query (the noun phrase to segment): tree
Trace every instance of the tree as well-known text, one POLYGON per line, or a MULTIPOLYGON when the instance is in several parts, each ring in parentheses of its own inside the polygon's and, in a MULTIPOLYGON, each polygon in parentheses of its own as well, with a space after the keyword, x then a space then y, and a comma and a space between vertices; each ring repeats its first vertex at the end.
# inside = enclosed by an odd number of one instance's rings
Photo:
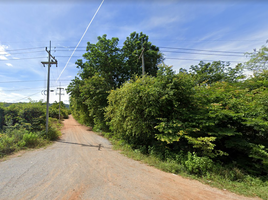
POLYGON ((138 34, 134 31, 126 40, 122 49, 117 47, 119 40, 118 38, 107 39, 107 35, 99 36, 97 44, 91 44, 89 41, 87 47, 87 52, 83 55, 84 61, 81 59, 76 62, 77 66, 80 70, 77 77, 71 82, 66 91, 71 95, 70 102, 72 111, 75 117, 80 119, 80 122, 93 126, 97 126, 99 128, 106 128, 104 118, 104 109, 107 105, 107 97, 110 90, 118 88, 125 82, 129 80, 135 74, 141 75, 141 62, 136 55, 137 51, 141 52, 141 40, 143 40, 145 49, 144 52, 145 56, 147 73, 155 76, 158 68, 157 66, 162 59, 162 56, 159 52, 160 49, 148 42, 148 36, 142 33, 138 34))
POLYGON ((260 50, 258 52, 254 51, 253 53, 246 53, 246 55, 250 57, 250 60, 245 63, 245 65, 248 69, 252 70, 261 71, 264 69, 267 69, 266 64, 268 60, 268 47, 264 46, 262 46, 260 50))
POLYGON ((107 35, 103 35, 102 37, 98 36, 98 42, 95 44, 91 44, 89 41, 87 47, 87 52, 83 56, 86 62, 79 60, 76 62, 77 66, 80 70, 79 75, 82 80, 92 77, 95 73, 99 73, 99 76, 103 77, 108 84, 109 84, 112 89, 118 87, 125 81, 124 70, 122 55, 120 53, 120 49, 117 47, 119 39, 118 38, 106 39, 107 35))
POLYGON ((221 61, 214 61, 211 63, 206 63, 202 61, 197 65, 192 65, 190 68, 190 72, 196 80, 197 84, 200 84, 204 82, 207 84, 211 84, 211 83, 220 81, 231 82, 235 82, 245 77, 243 74, 243 69, 242 64, 237 64, 234 68, 230 67, 230 63, 221 61))
POLYGON ((156 76, 158 68, 157 65, 163 61, 163 57, 161 53, 159 52, 159 48, 154 45, 153 46, 151 42, 149 42, 149 37, 141 32, 142 33, 139 33, 133 32, 126 39, 123 46, 122 51, 125 62, 125 67, 127 71, 129 77, 128 78, 134 74, 138 75, 138 76, 142 75, 142 63, 141 59, 138 59, 142 52, 143 51, 144 56, 145 68, 145 72, 150 75, 155 76, 156 76))
MULTIPOLYGON (((58 119, 59 117, 59 104, 56 100, 49 108, 49 115, 50 117, 58 119)), ((64 119, 68 119, 68 111, 66 107, 63 102, 64 101, 60 101, 60 113, 61 119, 64 118, 64 119)))
POLYGON ((5 118, 4 117, 5 111, 2 103, 0 103, 0 130, 2 130, 3 129, 4 121, 5 118))

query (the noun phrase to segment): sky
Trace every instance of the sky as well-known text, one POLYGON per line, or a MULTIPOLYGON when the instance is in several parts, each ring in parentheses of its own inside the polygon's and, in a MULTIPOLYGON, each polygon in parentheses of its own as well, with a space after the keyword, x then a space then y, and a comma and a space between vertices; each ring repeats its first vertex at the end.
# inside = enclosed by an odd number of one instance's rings
MULTIPOLYGON (((202 60, 206 62, 219 61, 230 61, 232 66, 249 59, 244 53, 256 50, 267 44, 268 36, 268 1, 264 0, 160 0, 105 0, 101 6, 101 0, 0 0, 0 102, 6 102, 13 103, 46 100, 45 90, 47 89, 47 80, 48 66, 41 63, 48 61, 48 54, 45 50, 50 48, 51 40, 51 54, 58 60, 58 66, 52 65, 50 69, 50 91, 50 102, 59 101, 59 88, 66 88, 79 71, 75 63, 86 51, 87 42, 96 43, 97 37, 107 33, 107 38, 118 37, 120 46, 133 31, 142 32, 148 36, 151 43, 159 47, 165 58, 164 63, 173 66, 173 70, 177 71, 181 68, 189 69, 192 65, 196 65, 202 60), (89 24, 100 5, 101 7, 89 27, 89 24)), ((69 97, 64 90, 61 100, 65 103, 69 103, 69 97)))

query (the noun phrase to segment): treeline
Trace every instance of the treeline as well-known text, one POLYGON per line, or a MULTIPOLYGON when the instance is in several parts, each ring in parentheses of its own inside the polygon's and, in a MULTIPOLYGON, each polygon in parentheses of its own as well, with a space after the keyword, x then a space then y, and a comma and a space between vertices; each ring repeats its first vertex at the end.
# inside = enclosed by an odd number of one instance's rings
MULTIPOLYGON (((268 71, 264 70, 262 64, 256 65, 267 58, 261 55, 252 54, 247 66, 258 67, 252 77, 246 79, 244 73, 245 65, 240 64, 230 68, 229 63, 218 61, 207 63, 201 61, 197 66, 191 66, 189 71, 182 69, 176 74, 171 67, 161 64, 163 60, 158 48, 150 43, 147 36, 142 33, 138 34, 134 32, 126 40, 122 48, 117 48, 118 38, 107 39, 106 35, 99 37, 96 44, 88 43, 87 51, 83 56, 86 61, 78 60, 76 65, 81 71, 68 87, 68 91, 70 95, 70 107, 74 117, 82 123, 92 126, 96 130, 110 131, 109 136, 116 138, 145 154, 152 155, 162 160, 177 163, 184 167, 188 172, 201 175, 213 170, 218 170, 222 167, 233 169, 227 176, 234 180, 241 179, 247 174, 262 177, 267 177, 268 167, 268 115, 267 102, 268 71), (142 50, 142 43, 145 48, 143 52, 146 60, 146 75, 141 77, 141 61, 138 59, 142 50)), ((264 46, 262 50, 267 53, 264 46)))
MULTIPOLYGON (((39 102, 31 102, 29 103, 22 103, 12 104, 0 103, 0 157, 1 157, 14 151, 28 147, 41 146, 45 144, 50 140, 54 140, 58 138, 60 134, 59 129, 58 131, 59 124, 57 124, 57 119, 59 116, 59 112, 58 108, 59 104, 56 102, 50 106, 49 130, 46 136, 46 104, 39 102)), ((61 114, 62 118, 68 118, 68 111, 61 101, 61 114)))

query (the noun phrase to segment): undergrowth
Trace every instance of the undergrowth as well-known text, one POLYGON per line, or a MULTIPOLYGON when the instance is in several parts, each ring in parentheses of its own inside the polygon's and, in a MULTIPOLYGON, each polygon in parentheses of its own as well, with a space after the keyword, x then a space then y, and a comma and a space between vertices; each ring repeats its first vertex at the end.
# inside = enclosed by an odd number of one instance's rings
POLYGON ((6 131, 0 134, 0 158, 23 149, 33 148, 37 148, 42 147, 49 144, 51 142, 50 141, 58 139, 61 134, 60 130, 61 126, 62 125, 57 122, 57 119, 51 118, 49 120, 49 128, 48 135, 46 135, 46 131, 45 130, 37 131, 31 131, 22 126, 15 126, 9 129, 6 129, 6 131))

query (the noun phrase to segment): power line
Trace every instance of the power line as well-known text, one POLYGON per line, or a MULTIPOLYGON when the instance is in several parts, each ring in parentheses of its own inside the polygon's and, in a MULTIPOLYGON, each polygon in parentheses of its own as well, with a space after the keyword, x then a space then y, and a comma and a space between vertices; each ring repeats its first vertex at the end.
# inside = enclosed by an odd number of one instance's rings
POLYGON ((22 88, 20 89, 15 89, 9 90, 3 89, 0 91, 21 91, 30 90, 34 91, 35 90, 39 90, 40 92, 40 89, 26 88, 22 88))
POLYGON ((212 52, 227 53, 233 53, 240 54, 244 54, 245 52, 228 51, 214 50, 197 49, 186 48, 182 48, 176 47, 177 48, 173 47, 158 47, 160 48, 175 49, 183 50, 196 51, 212 52))
POLYGON ((38 49, 45 48, 43 47, 34 47, 32 48, 17 49, 10 49, 9 51, 9 49, 2 51, 0 51, 0 52, 4 52, 15 51, 22 51, 27 50, 38 49))
MULTIPOLYGON (((0 83, 10 83, 23 82, 40 82, 45 80, 28 80, 26 81, 1 81, 0 83)), ((72 80, 61 80, 61 82, 67 82, 72 80)), ((55 79, 51 79, 51 81, 55 81, 57 79, 53 80, 55 79)))
MULTIPOLYGON (((58 52, 68 52, 73 50, 55 50, 58 52)), ((84 50, 75 50, 78 51, 86 51, 84 50)))
POLYGON ((30 57, 28 58, 19 58, 7 59, 9 58, 5 59, 0 59, 0 61, 6 61, 4 62, 12 60, 15 61, 16 60, 17 61, 22 60, 35 59, 43 59, 47 57, 30 57))
POLYGON ((191 52, 185 52, 179 51, 181 52, 175 51, 160 51, 163 52, 178 53, 189 54, 193 54, 204 55, 208 55, 223 56, 230 56, 241 57, 245 55, 237 55, 231 54, 233 55, 227 54, 213 54, 205 53, 191 52))
POLYGON ((37 94, 41 92, 40 91, 31 95, 29 95, 21 99, 14 101, 16 102, 20 101, 24 99, 28 98, 37 94))
MULTIPOLYGON (((185 48, 177 47, 159 47, 161 50, 161 48, 166 49, 174 49, 179 50, 194 51, 198 51, 211 52, 215 53, 213 52, 226 53, 242 54, 243 54, 246 52, 230 51, 216 50, 200 49, 185 48)), ((74 47, 55 47, 58 48, 76 48, 74 47)), ((62 52, 60 51, 72 51, 70 50, 60 50, 62 49, 56 51, 62 52)), ((86 49, 88 47, 77 47, 80 48, 86 49)), ((78 51, 86 51, 84 50, 75 50, 78 51)), ((124 46, 118 46, 119 48, 124 46)))
MULTIPOLYGON (((164 58, 168 60, 170 59, 177 60, 184 60, 199 61, 209 61, 207 62, 216 61, 214 60, 197 59, 194 59, 180 58, 164 58)), ((221 60, 219 61, 226 62, 237 62, 242 63, 246 61, 229 61, 231 60, 225 61, 221 60)))
POLYGON ((89 27, 97 14, 102 5, 104 1, 105 0, 102 0, 101 4, 100 5, 94 15, 87 27, 80 40, 76 46, 76 47, 68 60, 64 68, 57 79, 57 82, 58 80, 66 68, 69 62, 76 50, 79 45, 84 37, 89 27))
MULTIPOLYGON (((15 54, 21 54, 34 53, 39 53, 44 51, 34 51, 32 52, 22 52, 16 53, 12 53, 12 55, 15 54)), ((1 55, 7 55, 5 54, 0 54, 1 55)), ((6 53, 9 53, 7 50, 6 53)))

